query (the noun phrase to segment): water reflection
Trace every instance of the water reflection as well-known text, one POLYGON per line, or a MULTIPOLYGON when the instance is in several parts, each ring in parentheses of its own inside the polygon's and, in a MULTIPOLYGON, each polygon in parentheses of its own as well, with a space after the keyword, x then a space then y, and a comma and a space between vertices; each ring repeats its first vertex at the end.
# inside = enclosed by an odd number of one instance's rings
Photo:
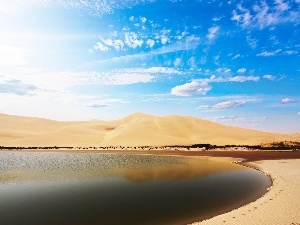
POLYGON ((265 176, 259 172, 217 159, 156 156, 126 155, 80 154, 61 153, 0 153, 0 224, 72 224, 76 225, 103 224, 181 224, 207 218, 243 204, 248 201, 254 199, 264 192, 269 184, 265 176))

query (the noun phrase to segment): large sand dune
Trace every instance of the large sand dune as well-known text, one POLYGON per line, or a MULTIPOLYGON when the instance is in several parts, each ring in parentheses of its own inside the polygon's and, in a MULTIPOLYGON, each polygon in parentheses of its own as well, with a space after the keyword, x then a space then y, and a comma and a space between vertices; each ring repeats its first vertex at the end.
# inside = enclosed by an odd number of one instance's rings
POLYGON ((299 134, 289 135, 274 133, 270 133, 240 128, 227 126, 212 122, 191 117, 175 116, 157 117, 140 113, 139 112, 119 120, 109 121, 101 121, 97 120, 76 122, 67 122, 55 121, 43 119, 0 114, 0 145, 5 146, 121 146, 138 146, 187 145, 201 143, 207 143, 221 145, 228 144, 243 145, 241 144, 253 145, 265 142, 291 140, 299 139, 299 134))

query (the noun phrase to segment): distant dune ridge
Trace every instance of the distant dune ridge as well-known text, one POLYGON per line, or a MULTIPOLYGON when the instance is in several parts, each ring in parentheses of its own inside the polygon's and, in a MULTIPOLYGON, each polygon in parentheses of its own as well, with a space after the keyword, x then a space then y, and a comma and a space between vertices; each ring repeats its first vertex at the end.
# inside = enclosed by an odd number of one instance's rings
POLYGON ((122 119, 110 121, 104 121, 96 120, 76 122, 65 122, 36 118, 16 116, 0 114, 0 145, 3 146, 153 146, 176 145, 186 145, 206 143, 220 145, 230 144, 241 145, 255 145, 267 142, 280 141, 299 141, 299 134, 293 134, 289 135, 285 134, 271 133, 222 125, 217 123, 186 116, 175 116, 157 117, 140 113, 136 113, 122 119))

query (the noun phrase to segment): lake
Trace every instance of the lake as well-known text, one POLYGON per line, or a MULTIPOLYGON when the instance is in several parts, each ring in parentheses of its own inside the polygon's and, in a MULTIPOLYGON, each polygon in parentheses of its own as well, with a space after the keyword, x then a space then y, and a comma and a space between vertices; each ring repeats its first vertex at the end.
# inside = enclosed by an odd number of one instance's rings
POLYGON ((203 157, 107 154, 87 153, 16 152, 0 152, 0 224, 13 225, 25 224, 36 225, 64 224, 80 225, 113 224, 184 224, 209 218, 246 204, 263 195, 271 184, 270 178, 256 170, 232 163, 227 159, 203 157))

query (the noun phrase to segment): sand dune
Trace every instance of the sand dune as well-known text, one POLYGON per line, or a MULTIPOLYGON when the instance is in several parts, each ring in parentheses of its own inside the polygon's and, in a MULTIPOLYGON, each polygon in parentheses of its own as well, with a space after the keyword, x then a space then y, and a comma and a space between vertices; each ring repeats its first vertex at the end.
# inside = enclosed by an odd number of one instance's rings
POLYGON ((270 133, 240 128, 227 126, 212 122, 191 117, 175 116, 157 117, 140 113, 136 113, 122 119, 110 121, 101 121, 97 120, 74 122, 67 122, 55 121, 43 119, 0 114, 0 145, 7 146, 105 146, 137 146, 146 145, 150 146, 173 145, 187 145, 199 143, 207 143, 220 145, 229 144, 243 145, 241 144, 253 145, 265 142, 288 140, 299 140, 299 134, 289 135, 274 133, 270 133))

